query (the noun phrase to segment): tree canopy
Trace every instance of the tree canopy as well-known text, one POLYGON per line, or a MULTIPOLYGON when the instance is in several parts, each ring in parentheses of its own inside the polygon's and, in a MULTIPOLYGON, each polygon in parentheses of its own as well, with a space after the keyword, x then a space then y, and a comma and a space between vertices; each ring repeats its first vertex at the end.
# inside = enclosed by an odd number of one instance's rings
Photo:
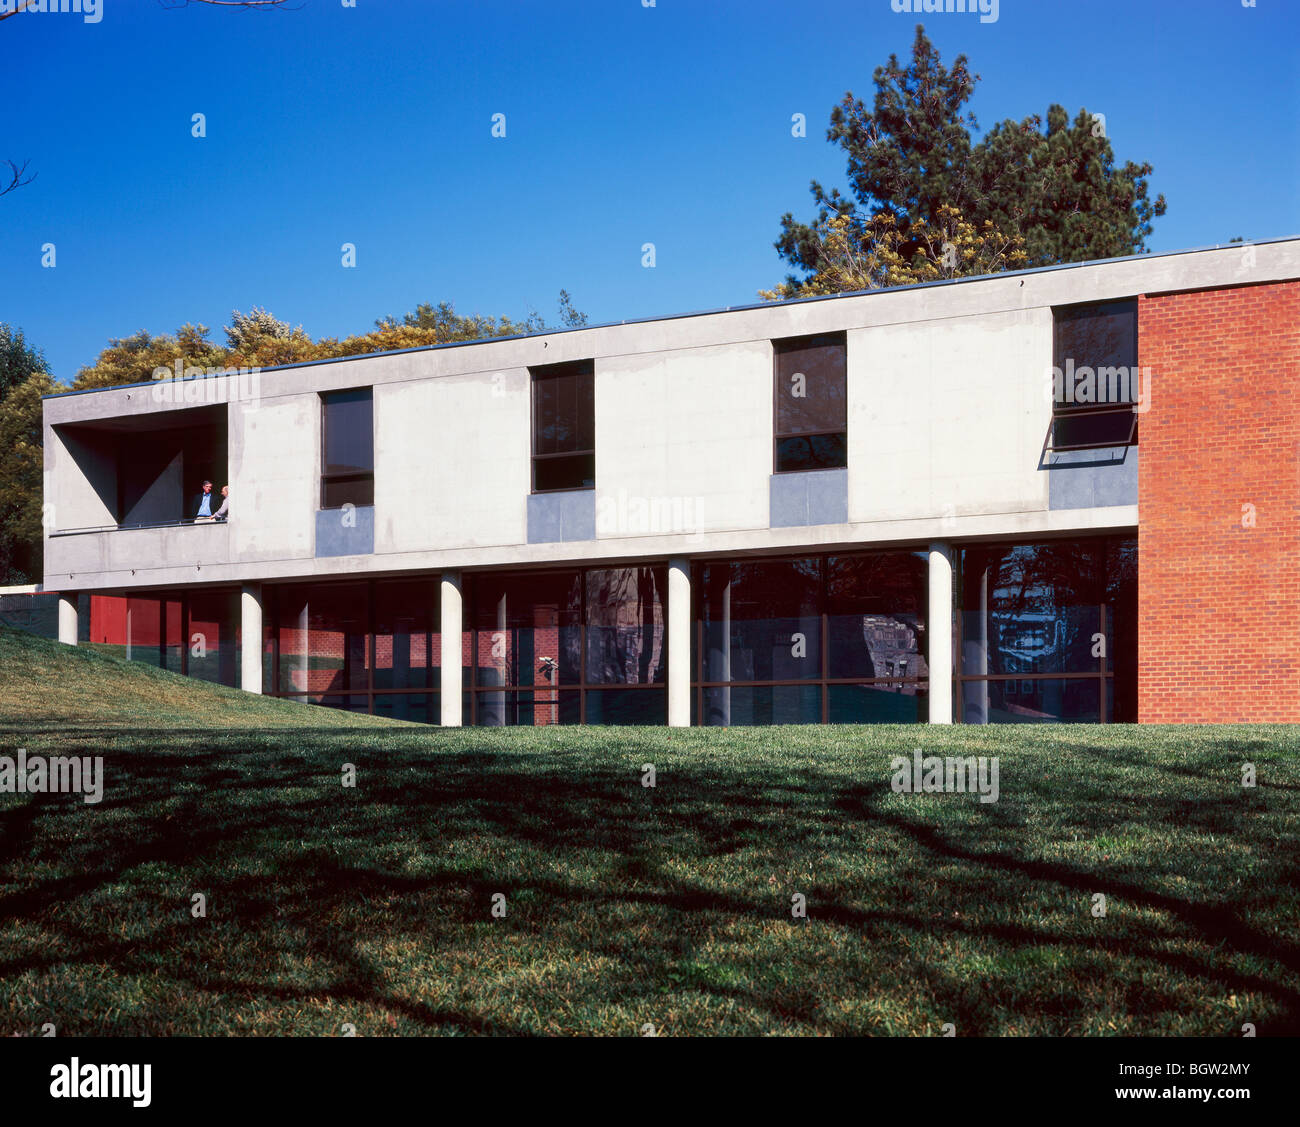
POLYGON ((962 54, 946 67, 921 26, 917 26, 910 65, 902 66, 895 54, 874 72, 875 95, 870 109, 850 91, 832 111, 826 139, 840 145, 847 158, 848 195, 813 181, 810 188, 819 212, 809 224, 784 214, 775 247, 796 272, 767 296, 788 296, 833 283, 848 244, 864 259, 896 257, 909 267, 847 273, 854 281, 865 278, 877 285, 903 284, 935 268, 936 230, 968 229, 987 244, 973 255, 960 255, 956 275, 1143 253, 1154 219, 1166 213, 1165 197, 1148 198, 1149 163, 1117 163, 1103 117, 1081 109, 1072 121, 1063 106, 1052 104, 1045 115, 1000 122, 976 142, 977 119, 966 108, 980 79, 962 54))
POLYGON ((42 568, 43 529, 42 430, 42 397, 57 390, 42 353, 27 344, 21 331, 0 323, 0 584, 22 584, 39 578, 42 568))
POLYGON ((574 309, 568 291, 559 291, 560 325, 548 326, 540 313, 532 312, 522 320, 476 314, 465 316, 456 313, 452 303, 420 303, 413 312, 378 319, 372 331, 340 338, 324 337, 314 340, 300 325, 295 327, 256 305, 249 312, 232 311, 231 324, 224 327, 225 344, 212 342, 208 326, 186 323, 173 334, 152 335, 143 329, 126 338, 113 339, 92 364, 80 369, 71 387, 78 390, 149 381, 158 367, 174 370, 178 360, 183 368, 268 367, 542 331, 552 328, 585 326, 586 316, 574 309))

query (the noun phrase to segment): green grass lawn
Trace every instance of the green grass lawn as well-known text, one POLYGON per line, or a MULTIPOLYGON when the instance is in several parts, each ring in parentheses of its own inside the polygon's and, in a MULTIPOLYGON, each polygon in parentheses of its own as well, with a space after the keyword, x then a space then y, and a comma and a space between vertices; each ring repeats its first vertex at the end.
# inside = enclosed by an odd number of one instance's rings
POLYGON ((660 1034, 937 1034, 950 1021, 959 1035, 1237 1035, 1248 1020, 1264 1035, 1300 1032, 1299 731, 1288 727, 803 727, 717 731, 615 728, 444 731, 255 698, 0 631, 0 753, 103 755, 108 785, 98 806, 71 795, 0 795, 0 1036, 55 1024, 60 1034, 338 1034, 350 1022, 358 1035, 514 1033, 638 1035, 648 1023, 660 1034), (904 795, 891 792, 889 759, 921 746, 927 753, 999 756, 1001 801, 982 805, 974 795, 904 795), (1255 763, 1260 785, 1242 789, 1241 762, 1255 763), (807 896, 807 920, 791 918, 792 894, 807 896), (207 896, 207 918, 192 918, 191 894, 207 896), (339 784, 344 762, 358 766, 357 787, 339 784), (641 786, 641 764, 655 764, 657 787, 641 786), (493 894, 505 894, 506 918, 492 918, 493 894), (1105 918, 1092 916, 1095 893, 1108 898, 1105 918))

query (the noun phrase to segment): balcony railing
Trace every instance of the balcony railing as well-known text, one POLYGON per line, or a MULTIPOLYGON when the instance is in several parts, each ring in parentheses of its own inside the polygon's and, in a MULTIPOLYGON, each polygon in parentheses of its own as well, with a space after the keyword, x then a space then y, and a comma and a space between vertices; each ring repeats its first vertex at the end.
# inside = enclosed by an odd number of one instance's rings
POLYGON ((194 525, 203 526, 216 525, 221 526, 227 524, 227 518, 183 518, 165 521, 112 524, 51 531, 51 537, 59 536, 80 535, 109 532, 127 531, 184 527, 194 525))

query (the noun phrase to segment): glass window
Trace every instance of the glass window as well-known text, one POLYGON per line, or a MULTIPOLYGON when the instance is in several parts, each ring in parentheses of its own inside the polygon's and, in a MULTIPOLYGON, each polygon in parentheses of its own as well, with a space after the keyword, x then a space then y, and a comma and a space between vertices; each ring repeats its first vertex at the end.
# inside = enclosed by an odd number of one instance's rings
POLYGON ((829 722, 834 723, 915 723, 928 721, 928 685, 924 683, 897 683, 892 685, 883 684, 861 685, 834 684, 829 687, 829 722))
POLYGON ((928 676, 923 633, 928 593, 928 560, 924 553, 899 552, 829 558, 827 565, 828 676, 832 678, 882 678, 894 682, 925 680, 928 676))
POLYGON ((836 468, 847 466, 846 379, 846 345, 843 333, 774 341, 775 472, 836 468))
POLYGON ((976 676, 1010 674, 1029 676, 1038 673, 1101 672, 1095 635, 1102 630, 1100 607, 1104 598, 1105 547, 1101 541, 1062 541, 1040 544, 970 548, 962 552, 964 674, 976 676))
POLYGON ((987 715, 986 723, 1098 723, 1101 718, 1101 678, 1054 678, 1050 679, 1018 679, 963 682, 963 714, 984 711, 987 715))
POLYGON ((132 596, 125 597, 124 629, 123 634, 125 646, 120 655, 127 660, 151 665, 178 673, 182 671, 183 630, 180 599, 154 596, 132 596))
POLYGON ((601 689, 586 692, 586 723, 591 724, 620 725, 667 725, 667 699, 665 690, 655 689, 601 689))
POLYGON ((440 587, 437 579, 378 581, 375 586, 375 620, 374 687, 375 691, 440 687, 440 587))
POLYGON ((368 651, 369 590, 366 582, 311 585, 302 584, 288 585, 278 589, 279 669, 279 693, 310 692, 314 698, 324 695, 332 696, 347 690, 367 690, 369 686, 368 651))
POLYGON ((475 703, 476 708, 475 725, 484 727, 505 726, 541 726, 578 724, 580 719, 580 693, 576 690, 548 690, 537 692, 494 691, 477 693, 475 703))
POLYGON ((659 568, 619 568, 586 571, 586 681, 590 684, 647 684, 664 682, 666 656, 664 630, 663 600, 667 579, 666 570, 659 568))
POLYGON ((1103 448, 1109 446, 1125 446, 1136 442, 1136 415, 1129 406, 1138 400, 1139 378, 1137 338, 1137 301, 1124 301, 1063 308, 1054 310, 1054 409, 1052 449, 1103 448))
POLYGON ((1137 541, 1131 537, 963 548, 960 559, 962 716, 967 723, 1047 721, 1133 721, 1136 717, 1137 669, 1137 541))
POLYGON ((440 723, 440 693, 407 693, 375 694, 374 699, 374 714, 402 720, 436 725, 440 723))
POLYGON ((735 682, 818 679, 821 675, 821 614, 822 560, 810 559, 709 564, 703 568, 700 605, 705 646, 703 681, 735 682))
POLYGON ((816 684, 802 685, 754 686, 747 685, 717 686, 703 689, 705 724, 713 726, 761 726, 783 724, 817 724, 821 722, 821 687, 816 684))
POLYGON ((594 488, 595 467, 594 380, 594 361, 576 362, 531 368, 533 395, 533 492, 594 488))
POLYGON ((374 439, 373 434, 373 397, 371 388, 322 393, 322 445, 321 508, 340 508, 344 505, 373 506, 374 439))
POLYGON ((477 630, 476 687, 514 686, 575 685, 580 684, 582 572, 574 571, 539 573, 487 574, 474 577, 473 622, 477 630))
POLYGON ((195 589, 188 595, 188 676, 233 687, 237 685, 239 655, 236 643, 236 631, 240 621, 240 595, 238 589, 195 589))

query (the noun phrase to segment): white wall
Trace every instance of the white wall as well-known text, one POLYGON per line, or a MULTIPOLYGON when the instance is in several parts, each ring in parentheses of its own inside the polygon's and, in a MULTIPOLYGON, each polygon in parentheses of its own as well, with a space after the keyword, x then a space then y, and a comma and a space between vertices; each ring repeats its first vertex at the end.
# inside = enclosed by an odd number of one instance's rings
POLYGON ((238 560, 292 559, 314 555, 314 522, 319 499, 320 399, 314 392, 267 401, 263 399, 258 406, 236 402, 229 407, 230 428, 229 457, 231 474, 230 523, 233 553, 238 560))
POLYGON ((1031 310, 857 329, 849 333, 849 521, 872 521, 921 517, 1036 511, 1048 508, 1047 475, 1037 468, 1052 405, 1041 392, 1052 358, 1052 319, 1050 309, 1031 310))
POLYGON ((526 368, 509 368, 477 374, 375 387, 375 458, 376 552, 420 551, 451 545, 478 546, 522 543, 526 537, 526 497, 531 488, 530 383, 526 368))
POLYGON ((45 501, 54 503, 53 528, 60 530, 97 527, 116 524, 116 462, 108 441, 79 437, 45 426, 45 501))
POLYGON ((597 359, 596 366, 596 428, 597 536, 602 539, 659 533, 715 531, 768 526, 768 482, 772 461, 772 347, 767 340, 734 345, 597 359), (658 527, 644 527, 645 512, 658 527))
MULTIPOLYGON (((50 584, 82 589, 191 582, 198 562, 209 582, 345 574, 358 567, 354 558, 313 556, 321 452, 319 392, 350 387, 376 388, 376 570, 449 570, 717 552, 780 551, 1130 527, 1138 520, 1135 505, 1052 511, 1038 460, 1051 406, 1041 391, 1051 358, 1051 306, 1169 291, 1300 278, 1300 239, 1134 258, 932 286, 598 327, 261 372, 260 406, 230 405, 231 524, 228 563, 171 554, 132 571, 98 539, 127 533, 47 539, 50 584), (842 329, 849 336, 849 522, 808 528, 768 527, 772 429, 771 340, 842 329), (559 545, 526 543, 531 448, 528 367, 583 358, 596 360, 597 539, 559 545), (619 526, 618 501, 702 499, 692 515, 703 536, 619 526)), ((47 499, 55 499, 60 528, 108 523, 111 516, 57 439, 47 445, 47 499)), ((115 388, 45 400, 47 442, 52 427, 171 409, 138 389, 115 388)), ((174 547, 214 553, 219 544, 191 537, 174 547)))

